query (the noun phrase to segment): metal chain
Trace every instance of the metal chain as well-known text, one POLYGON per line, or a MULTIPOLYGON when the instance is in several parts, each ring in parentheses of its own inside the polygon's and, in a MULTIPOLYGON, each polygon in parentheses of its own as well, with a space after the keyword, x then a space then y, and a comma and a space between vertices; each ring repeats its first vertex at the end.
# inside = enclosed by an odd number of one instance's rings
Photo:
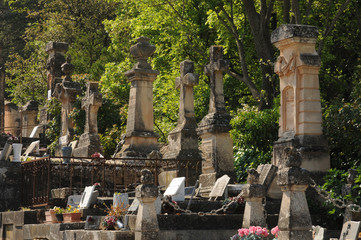
POLYGON ((243 199, 240 192, 240 194, 233 198, 232 199, 230 202, 224 205, 222 205, 222 207, 218 209, 209 211, 210 212, 199 212, 197 213, 190 210, 183 209, 179 207, 180 206, 176 204, 171 201, 166 197, 165 196, 162 200, 167 203, 171 206, 177 211, 184 212, 182 213, 189 214, 196 214, 200 216, 204 216, 208 214, 215 215, 213 214, 217 214, 220 212, 226 212, 228 209, 232 204, 241 200, 243 201, 243 199))
POLYGON ((361 212, 361 208, 359 205, 355 204, 345 204, 344 200, 332 198, 328 192, 324 190, 319 187, 318 186, 314 180, 310 177, 310 181, 312 182, 308 185, 316 190, 316 191, 321 197, 330 202, 336 207, 341 209, 344 208, 348 209, 353 212, 357 212, 357 213, 361 212))

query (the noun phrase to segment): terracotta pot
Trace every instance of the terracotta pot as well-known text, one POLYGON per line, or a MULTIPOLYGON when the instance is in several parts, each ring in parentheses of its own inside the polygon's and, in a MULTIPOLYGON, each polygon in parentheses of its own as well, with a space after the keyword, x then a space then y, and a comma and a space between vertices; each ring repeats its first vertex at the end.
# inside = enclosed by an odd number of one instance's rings
POLYGON ((57 219, 55 215, 55 211, 53 210, 49 210, 45 212, 45 216, 46 220, 45 223, 49 224, 54 223, 58 223, 57 219))
POLYGON ((63 221, 64 223, 69 222, 80 222, 81 220, 81 213, 79 212, 77 213, 63 213, 63 221))

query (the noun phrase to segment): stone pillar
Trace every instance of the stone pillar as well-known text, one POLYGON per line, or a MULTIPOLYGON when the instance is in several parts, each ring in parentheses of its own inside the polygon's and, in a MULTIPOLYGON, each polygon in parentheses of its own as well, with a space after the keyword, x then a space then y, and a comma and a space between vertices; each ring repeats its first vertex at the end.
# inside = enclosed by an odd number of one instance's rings
MULTIPOLYGON (((197 168, 202 159, 198 146, 198 136, 196 131, 197 125, 195 117, 193 87, 198 84, 198 76, 192 72, 194 72, 194 62, 186 60, 180 63, 180 77, 176 77, 176 88, 180 89, 179 117, 177 126, 168 134, 168 145, 167 150, 164 155, 164 159, 177 159, 193 161, 200 161, 193 164, 188 164, 188 180, 190 180, 189 184, 194 184, 198 178, 196 175, 197 168)), ((178 176, 186 176, 185 172, 181 172, 186 169, 181 169, 178 176)))
POLYGON ((4 129, 5 123, 4 125, 5 118, 4 120, 5 114, 5 69, 4 62, 2 56, 2 46, 0 46, 0 131, 5 132, 4 129))
POLYGON ((62 106, 61 113, 61 119, 62 123, 60 136, 59 143, 60 148, 67 145, 72 140, 74 130, 73 129, 74 125, 72 121, 69 116, 69 115, 73 108, 73 105, 76 99, 77 95, 81 94, 80 84, 72 81, 71 76, 74 70, 74 66, 70 62, 70 58, 68 55, 66 63, 62 64, 61 68, 65 75, 65 77, 61 83, 57 83, 54 90, 53 96, 57 98, 61 101, 62 106))
POLYGON ((285 151, 286 158, 284 167, 278 171, 278 185, 280 186, 282 193, 282 199, 279 216, 278 225, 280 231, 279 234, 278 240, 297 240, 312 239, 312 224, 307 202, 305 192, 309 184, 309 174, 307 170, 300 168, 302 161, 300 153, 294 149, 286 148, 285 151))
POLYGON ((80 137, 79 141, 78 146, 74 151, 74 157, 87 157, 91 156, 94 152, 102 152, 102 146, 101 148, 100 138, 98 134, 97 119, 97 113, 99 108, 102 104, 102 94, 98 90, 98 82, 87 82, 87 91, 85 96, 82 100, 82 107, 85 111, 86 115, 86 121, 85 125, 84 132, 80 137))
POLYGON ((62 79, 61 78, 64 74, 62 71, 61 67, 64 62, 65 64, 66 58, 65 60, 65 55, 68 49, 68 43, 60 42, 56 42, 50 41, 52 42, 48 42, 45 49, 49 56, 48 57, 47 64, 46 66, 48 71, 47 76, 48 81, 47 86, 48 91, 50 90, 52 95, 53 94, 55 87, 57 83, 61 83, 62 79))
POLYGON ((310 171, 327 171, 330 167, 330 160, 327 142, 322 133, 322 118, 318 75, 320 66, 320 58, 315 50, 315 46, 317 39, 318 31, 316 27, 304 25, 290 25, 282 25, 273 32, 271 38, 271 42, 280 50, 280 54, 275 65, 275 72, 280 76, 280 86, 281 98, 279 138, 275 143, 272 163, 280 167, 284 165, 282 154, 284 149, 288 147, 293 147, 298 149, 302 156, 302 167, 310 171))
POLYGON ((205 68, 205 73, 209 76, 210 84, 210 95, 209 112, 198 125, 197 132, 202 140, 201 150, 205 161, 202 166, 202 174, 211 174, 216 173, 217 177, 218 178, 226 174, 234 179, 233 147, 233 142, 229 133, 231 126, 229 123, 231 118, 227 112, 226 114, 223 90, 223 72, 229 67, 229 62, 223 59, 223 48, 220 46, 211 46, 210 51, 210 63, 205 68))
POLYGON ((33 100, 28 102, 22 107, 22 137, 29 137, 33 129, 38 123, 37 117, 39 109, 38 108, 38 102, 33 100))
POLYGON ((153 70, 147 60, 155 51, 155 46, 149 43, 149 38, 141 37, 137 39, 137 44, 133 45, 130 49, 131 54, 137 59, 137 62, 133 68, 125 73, 131 83, 129 101, 128 115, 125 142, 121 150, 117 155, 117 157, 147 157, 147 155, 153 151, 159 151, 159 149, 157 141, 159 136, 153 130, 153 82, 156 78, 159 72, 155 70, 153 70))
POLYGON ((146 169, 142 170, 141 185, 137 186, 135 196, 138 199, 140 203, 138 211, 136 220, 135 235, 135 240, 154 240, 159 239, 159 228, 158 223, 157 216, 154 203, 158 195, 158 189, 156 185, 154 185, 154 180, 151 171, 146 169))
POLYGON ((259 173, 254 169, 249 169, 248 172, 247 184, 245 184, 242 190, 242 196, 246 202, 243 218, 243 222, 242 227, 244 228, 248 228, 251 226, 257 226, 266 227, 266 221, 264 208, 263 204, 263 200, 265 197, 265 187, 259 183, 259 173))

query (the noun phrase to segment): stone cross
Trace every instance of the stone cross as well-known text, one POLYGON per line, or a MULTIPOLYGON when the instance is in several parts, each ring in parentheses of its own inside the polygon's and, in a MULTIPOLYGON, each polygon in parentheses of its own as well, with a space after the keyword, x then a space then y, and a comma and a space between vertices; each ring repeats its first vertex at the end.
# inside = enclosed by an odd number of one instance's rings
POLYGON ((102 104, 102 96, 100 92, 99 94, 98 87, 98 82, 88 82, 87 85, 87 89, 86 94, 82 101, 82 107, 85 111, 86 115, 86 121, 84 131, 84 133, 89 133, 94 134, 98 133, 97 120, 97 113, 99 108, 102 104))
POLYGON ((215 172, 217 178, 226 174, 231 177, 231 181, 235 180, 233 161, 233 142, 228 131, 232 128, 229 123, 231 118, 227 112, 226 114, 223 90, 223 72, 228 69, 229 63, 227 60, 223 59, 223 48, 220 46, 211 46, 210 51, 210 62, 204 69, 205 73, 209 76, 210 82, 210 95, 209 112, 198 125, 197 133, 202 139, 202 146, 201 146, 203 157, 206 161, 202 165, 202 174, 211 174, 215 172))
POLYGON ((176 77, 176 82, 175 84, 177 89, 180 89, 180 98, 179 115, 178 124, 181 124, 185 122, 187 118, 195 118, 194 107, 194 102, 193 87, 198 84, 198 76, 192 72, 194 72, 194 62, 187 60, 180 63, 180 77, 176 77))
POLYGON ((279 126, 279 139, 274 145, 274 150, 272 164, 281 167, 285 164, 282 155, 285 148, 292 146, 301 150, 302 160, 302 167, 310 171, 327 171, 330 167, 330 159, 327 141, 323 135, 322 128, 322 117, 319 84, 319 70, 321 65, 320 58, 315 48, 318 34, 317 27, 305 25, 286 24, 279 27, 271 34, 271 41, 280 51, 280 55, 277 60, 274 71, 279 75, 280 83, 281 100, 279 126))
POLYGON ((137 44, 133 45, 130 49, 131 54, 136 58, 137 62, 133 68, 125 73, 131 83, 129 101, 128 115, 125 142, 121 150, 117 155, 117 157, 145 157, 154 150, 158 151, 159 149, 157 142, 158 136, 153 129, 154 124, 153 120, 153 82, 159 73, 158 71, 152 69, 151 65, 146 61, 154 52, 156 48, 155 46, 149 43, 150 38, 143 37, 137 38, 137 44))
POLYGON ((223 88, 223 72, 227 70, 229 66, 228 60, 223 59, 223 48, 220 46, 211 46, 210 51, 210 64, 206 65, 204 70, 206 75, 209 76, 210 82, 210 94, 209 113, 218 112, 225 112, 225 106, 223 88))

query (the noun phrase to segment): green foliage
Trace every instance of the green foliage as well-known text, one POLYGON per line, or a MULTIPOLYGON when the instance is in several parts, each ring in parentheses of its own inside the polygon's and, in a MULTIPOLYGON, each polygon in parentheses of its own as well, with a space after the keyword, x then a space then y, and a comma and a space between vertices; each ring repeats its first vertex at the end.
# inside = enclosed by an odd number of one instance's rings
POLYGON ((99 134, 100 136, 101 145, 103 146, 103 152, 105 157, 111 157, 113 154, 115 150, 118 143, 121 139, 122 132, 120 128, 117 127, 117 125, 114 125, 113 127, 106 130, 105 130, 104 134, 99 134))
POLYGON ((239 181, 245 181, 247 176, 246 170, 249 168, 256 168, 259 164, 263 164, 269 162, 272 156, 272 149, 273 143, 277 138, 278 124, 277 124, 279 116, 277 108, 259 111, 254 107, 245 106, 243 109, 239 109, 231 121, 232 127, 231 135, 234 143, 234 150, 235 168, 239 181))
POLYGON ((54 154, 55 150, 57 146, 60 133, 61 123, 61 104, 58 99, 54 98, 51 98, 51 100, 47 102, 48 114, 50 120, 48 122, 48 127, 45 132, 47 139, 52 143, 48 147, 51 153, 54 154))

